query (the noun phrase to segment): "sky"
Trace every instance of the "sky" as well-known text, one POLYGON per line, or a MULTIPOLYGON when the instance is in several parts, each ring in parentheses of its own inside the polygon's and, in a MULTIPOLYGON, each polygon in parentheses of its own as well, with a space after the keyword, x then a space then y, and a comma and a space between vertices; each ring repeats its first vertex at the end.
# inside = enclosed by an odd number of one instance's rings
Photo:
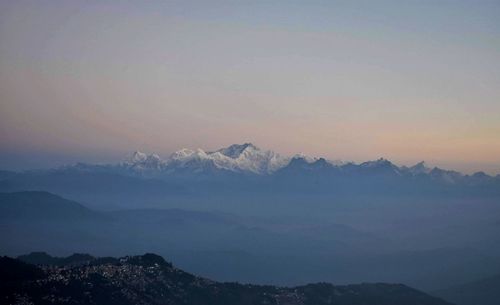
POLYGON ((500 173, 500 1, 142 1, 46 1, 0 0, 0 168, 17 170, 57 166, 78 161, 107 162, 121 160, 129 151, 140 150, 166 156, 183 147, 211 150, 237 143, 251 142, 260 147, 287 155, 297 153, 358 162, 384 157, 396 163, 409 165, 425 160, 428 164, 467 172, 484 171, 491 174, 500 173))

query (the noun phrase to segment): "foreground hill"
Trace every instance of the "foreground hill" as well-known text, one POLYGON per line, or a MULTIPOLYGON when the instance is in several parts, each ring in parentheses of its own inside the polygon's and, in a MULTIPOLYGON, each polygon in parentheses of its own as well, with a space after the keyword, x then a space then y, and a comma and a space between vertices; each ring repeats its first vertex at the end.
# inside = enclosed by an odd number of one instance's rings
POLYGON ((159 256, 152 254, 146 254, 141 256, 130 256, 117 259, 111 258, 91 259, 84 264, 56 265, 39 267, 6 257, 0 258, 0 269, 5 271, 0 284, 1 304, 104 304, 108 305, 147 304, 221 305, 226 304, 289 304, 320 305, 324 304, 351 305, 375 304, 380 305, 444 305, 451 304, 400 284, 366 284, 339 286, 324 283, 312 284, 290 288, 270 286, 245 285, 236 283, 220 283, 192 275, 176 268, 159 256))
POLYGON ((498 305, 500 298, 500 273, 499 275, 468 283, 451 287, 447 289, 440 290, 433 293, 435 295, 460 305, 498 305))

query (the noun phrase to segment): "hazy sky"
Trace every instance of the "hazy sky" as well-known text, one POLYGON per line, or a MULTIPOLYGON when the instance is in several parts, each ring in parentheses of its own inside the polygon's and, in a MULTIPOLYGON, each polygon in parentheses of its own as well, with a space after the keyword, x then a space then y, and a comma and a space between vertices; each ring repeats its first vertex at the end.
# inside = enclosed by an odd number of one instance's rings
POLYGON ((122 158, 124 154, 137 149, 166 155, 182 147, 213 149, 235 143, 248 142, 286 154, 303 153, 337 159, 360 161, 385 157, 399 164, 409 164, 424 160, 431 164, 470 172, 479 170, 500 174, 500 1, 199 1, 44 1, 0 0, 0 167, 14 169, 52 166, 75 161, 107 161, 122 158))

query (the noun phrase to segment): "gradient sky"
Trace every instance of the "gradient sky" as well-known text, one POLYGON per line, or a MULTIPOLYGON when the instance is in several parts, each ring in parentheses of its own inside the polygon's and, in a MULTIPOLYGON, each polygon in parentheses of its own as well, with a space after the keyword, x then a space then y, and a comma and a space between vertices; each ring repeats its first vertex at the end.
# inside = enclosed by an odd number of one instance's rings
POLYGON ((137 149, 165 156, 182 147, 213 149, 235 143, 248 142, 286 154, 303 153, 337 159, 360 161, 385 157, 399 164, 411 164, 425 159, 429 164, 471 172, 480 170, 500 174, 500 1, 177 1, 44 1, 0 0, 0 168, 12 169, 54 166, 76 161, 101 162, 121 159, 124 154, 137 149))

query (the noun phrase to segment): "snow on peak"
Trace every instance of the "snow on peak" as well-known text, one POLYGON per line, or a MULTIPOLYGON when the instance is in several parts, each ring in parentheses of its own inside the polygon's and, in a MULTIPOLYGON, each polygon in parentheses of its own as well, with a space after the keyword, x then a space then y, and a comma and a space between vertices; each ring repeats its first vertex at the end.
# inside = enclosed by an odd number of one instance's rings
MULTIPOLYGON (((291 157, 283 156, 271 150, 263 150, 259 148, 251 143, 245 143, 241 144, 235 144, 213 151, 207 152, 199 148, 194 150, 186 148, 181 149, 171 154, 166 160, 162 160, 158 155, 151 154, 147 154, 137 151, 130 156, 125 163, 126 167, 138 170, 165 170, 169 171, 186 170, 195 172, 218 169, 236 172, 260 174, 270 174, 290 164, 295 161, 299 161, 305 164, 318 166, 322 165, 341 166, 345 165, 342 161, 336 161, 326 160, 322 158, 312 157, 302 153, 297 154, 291 157)), ((391 171, 399 174, 407 172, 415 175, 421 173, 430 173, 432 170, 426 167, 425 163, 421 162, 411 167, 402 167, 400 168, 385 158, 379 158, 379 159, 362 163, 358 166, 367 170, 386 171, 391 171)))
POLYGON ((249 143, 237 146, 232 145, 231 147, 236 148, 235 152, 238 152, 238 154, 233 154, 232 158, 235 162, 237 167, 241 170, 244 170, 262 174, 267 173, 271 173, 285 165, 289 162, 289 158, 283 157, 273 151, 269 150, 261 150, 255 146, 249 143))
POLYGON ((379 159, 372 161, 367 161, 363 163, 361 163, 361 166, 366 167, 396 167, 393 163, 388 160, 384 158, 379 158, 379 159))
POLYGON ((123 163, 125 167, 137 170, 152 170, 157 169, 162 170, 175 171, 178 169, 189 169, 194 171, 214 168, 237 172, 243 172, 259 174, 270 174, 288 165, 292 159, 299 158, 310 164, 317 162, 320 158, 306 156, 305 154, 298 154, 293 157, 283 156, 271 150, 263 150, 259 148, 251 143, 244 143, 242 144, 235 144, 210 152, 206 152, 201 149, 194 150, 186 148, 181 149, 171 154, 166 160, 162 160, 158 155, 150 154, 150 155, 137 151, 135 152, 123 163))
POLYGON ((224 148, 211 152, 206 152, 201 149, 193 150, 187 149, 183 149, 173 153, 167 161, 171 168, 175 168, 175 166, 188 166, 192 168, 197 167, 205 167, 208 165, 221 169, 239 172, 250 172, 258 174, 263 174, 270 173, 288 164, 289 158, 282 157, 278 154, 272 151, 266 150, 262 150, 250 143, 234 144, 224 148))
POLYGON ((426 162, 422 161, 409 168, 409 169, 412 174, 426 174, 430 172, 432 168, 428 168, 425 163, 426 162))
POLYGON ((155 154, 148 154, 138 151, 133 152, 122 164, 124 167, 140 171, 145 170, 158 170, 162 168, 165 164, 159 156, 155 154))
POLYGON ((181 149, 171 154, 170 159, 175 160, 180 160, 188 157, 194 154, 194 151, 190 149, 184 148, 181 149))
POLYGON ((182 149, 177 151, 170 155, 170 156, 167 161, 167 164, 172 165, 183 165, 194 163, 208 159, 209 159, 207 153, 203 151, 203 150, 199 148, 195 150, 185 148, 182 149))
POLYGON ((224 155, 233 159, 237 159, 240 155, 246 151, 260 151, 260 149, 252 144, 253 143, 245 143, 243 144, 235 144, 231 145, 228 147, 220 149, 216 151, 224 155))
POLYGON ((126 161, 124 162, 133 164, 135 163, 142 162, 147 159, 148 155, 144 153, 139 151, 136 151, 131 154, 124 160, 126 161))
POLYGON ((313 163, 319 159, 320 158, 314 157, 312 157, 303 153, 298 153, 293 156, 292 159, 302 159, 308 163, 313 163))

